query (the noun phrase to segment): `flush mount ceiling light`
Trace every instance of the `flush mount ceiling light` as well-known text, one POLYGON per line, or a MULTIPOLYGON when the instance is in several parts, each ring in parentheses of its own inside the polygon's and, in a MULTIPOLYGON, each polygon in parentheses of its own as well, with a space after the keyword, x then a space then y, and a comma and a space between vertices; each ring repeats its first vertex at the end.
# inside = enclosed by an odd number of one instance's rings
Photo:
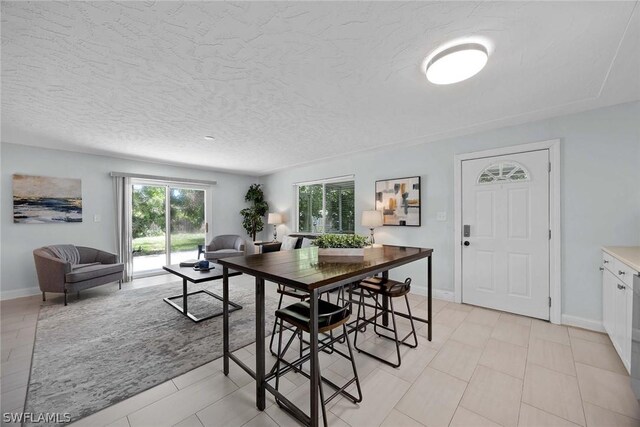
POLYGON ((204 136, 205 141, 206 140, 207 140, 211 141, 216 139, 212 136, 206 135, 208 136, 204 136))
POLYGON ((486 64, 488 59, 488 50, 484 45, 477 43, 463 43, 447 48, 427 58, 424 69, 428 80, 433 84, 444 85, 455 83, 465 80, 473 76, 482 70, 486 64))

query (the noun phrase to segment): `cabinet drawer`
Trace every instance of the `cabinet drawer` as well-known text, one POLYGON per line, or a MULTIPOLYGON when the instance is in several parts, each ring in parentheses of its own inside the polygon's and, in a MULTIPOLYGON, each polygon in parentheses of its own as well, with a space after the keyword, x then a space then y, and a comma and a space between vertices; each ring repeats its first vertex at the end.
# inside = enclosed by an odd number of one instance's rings
POLYGON ((603 263, 603 267, 607 269, 616 275, 617 275, 617 271, 614 271, 615 268, 614 263, 614 259, 611 255, 606 252, 602 252, 603 263))
POLYGON ((632 290, 633 288, 633 276, 638 273, 625 264, 615 258, 613 261, 614 270, 613 271, 616 277, 632 290))

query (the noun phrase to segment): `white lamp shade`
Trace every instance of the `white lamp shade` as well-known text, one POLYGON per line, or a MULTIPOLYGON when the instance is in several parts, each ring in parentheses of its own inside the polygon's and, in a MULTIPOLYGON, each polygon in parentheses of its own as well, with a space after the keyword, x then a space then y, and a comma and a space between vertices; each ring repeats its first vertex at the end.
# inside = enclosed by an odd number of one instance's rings
POLYGON ((282 215, 279 213, 269 213, 268 215, 267 222, 268 224, 275 225, 281 224, 283 223, 282 219, 282 215))
POLYGON ((379 227, 383 225, 383 212, 378 210, 370 210, 362 212, 362 226, 369 228, 374 228, 379 227))

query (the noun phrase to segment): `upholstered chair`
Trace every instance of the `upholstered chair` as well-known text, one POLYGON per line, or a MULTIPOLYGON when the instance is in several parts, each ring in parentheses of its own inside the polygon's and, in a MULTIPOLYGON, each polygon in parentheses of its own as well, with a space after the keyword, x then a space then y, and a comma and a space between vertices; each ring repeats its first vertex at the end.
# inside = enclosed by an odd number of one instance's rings
POLYGON ((230 257, 245 255, 245 244, 244 239, 237 235, 220 235, 213 238, 211 242, 206 246, 205 259, 211 262, 215 262, 220 259, 230 257))
POLYGON ((119 282, 120 288, 123 277, 124 264, 118 262, 115 254, 93 248, 76 246, 79 258, 77 263, 72 263, 60 258, 48 247, 39 248, 33 251, 35 263, 40 288, 44 301, 46 297, 45 292, 64 293, 64 305, 67 305, 67 292, 76 292, 93 287, 115 282, 119 282))

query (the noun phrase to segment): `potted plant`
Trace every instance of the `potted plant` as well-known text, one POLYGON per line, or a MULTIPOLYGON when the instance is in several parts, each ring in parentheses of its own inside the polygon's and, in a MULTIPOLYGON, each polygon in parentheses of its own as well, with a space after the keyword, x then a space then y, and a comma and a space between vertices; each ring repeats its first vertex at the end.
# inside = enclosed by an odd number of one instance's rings
POLYGON ((312 244, 318 247, 318 256, 364 256, 364 249, 369 243, 367 238, 356 234, 325 234, 319 236, 313 240, 312 244))
POLYGON ((245 201, 251 203, 251 206, 241 210, 240 213, 243 217, 243 221, 242 226, 254 242, 256 239, 256 234, 264 229, 264 218, 268 211, 268 204, 264 199, 264 194, 260 184, 252 184, 247 192, 245 196, 245 201))

